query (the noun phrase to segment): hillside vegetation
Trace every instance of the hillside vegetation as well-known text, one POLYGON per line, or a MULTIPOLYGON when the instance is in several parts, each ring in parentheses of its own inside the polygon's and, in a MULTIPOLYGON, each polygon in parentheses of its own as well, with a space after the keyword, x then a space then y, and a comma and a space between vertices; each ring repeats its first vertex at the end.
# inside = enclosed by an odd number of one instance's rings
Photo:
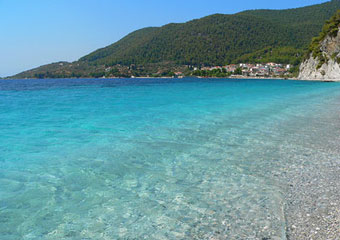
POLYGON ((330 81, 339 81, 340 77, 340 35, 339 31, 340 27, 340 10, 338 10, 335 15, 330 18, 325 24, 321 32, 318 37, 313 38, 308 50, 306 53, 305 58, 303 62, 300 66, 299 73, 299 79, 330 81))
MULTIPOLYGON (((318 37, 313 38, 311 44, 310 44, 308 53, 306 57, 308 58, 311 53, 314 58, 318 58, 319 62, 317 68, 319 68, 325 63, 329 60, 325 54, 323 54, 321 45, 324 40, 327 36, 333 37, 333 38, 337 36, 339 31, 340 23, 340 10, 338 10, 337 13, 328 20, 327 21, 318 37)), ((338 53, 334 53, 332 57, 334 58, 337 57, 338 53)), ((337 58, 337 62, 340 63, 340 58, 337 58)))
POLYGON ((246 62, 250 63, 269 62, 290 63, 298 66, 303 58, 304 52, 308 47, 311 39, 319 33, 325 21, 331 17, 340 7, 340 0, 334 0, 326 3, 296 9, 278 10, 251 10, 231 15, 217 14, 183 23, 166 25, 162 27, 146 28, 133 32, 114 44, 97 50, 71 64, 65 64, 49 69, 49 65, 19 74, 15 77, 72 77, 124 76, 134 75, 139 76, 148 75, 154 73, 169 72, 184 69, 184 66, 202 66, 223 65, 232 63, 246 62))

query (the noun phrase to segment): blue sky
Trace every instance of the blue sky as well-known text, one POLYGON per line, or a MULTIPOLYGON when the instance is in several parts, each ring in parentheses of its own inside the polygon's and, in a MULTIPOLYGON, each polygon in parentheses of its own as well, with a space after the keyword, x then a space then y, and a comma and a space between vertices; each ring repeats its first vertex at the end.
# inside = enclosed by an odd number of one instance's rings
POLYGON ((287 0, 283 1, 263 0, 244 0, 240 1, 228 0, 133 0, 126 1, 106 0, 0 0, 0 77, 11 75, 25 70, 45 64, 58 61, 73 61, 96 49, 113 43, 132 31, 149 26, 160 26, 172 22, 182 22, 216 13, 230 14, 249 9, 276 9, 293 8, 325 2, 325 0, 287 0))

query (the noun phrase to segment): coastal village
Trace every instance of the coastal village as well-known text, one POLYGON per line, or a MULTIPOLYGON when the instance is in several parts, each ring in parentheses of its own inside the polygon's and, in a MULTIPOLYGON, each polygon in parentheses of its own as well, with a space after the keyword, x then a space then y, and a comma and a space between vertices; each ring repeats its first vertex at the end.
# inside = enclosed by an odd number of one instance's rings
POLYGON ((256 64, 246 63, 233 64, 222 66, 201 66, 201 67, 189 65, 184 66, 180 69, 172 71, 164 67, 153 74, 148 74, 148 71, 142 68, 139 68, 134 65, 127 67, 117 65, 114 67, 107 67, 103 73, 96 77, 111 78, 127 77, 136 78, 154 77, 161 78, 167 78, 171 77, 175 78, 192 77, 206 78, 213 77, 223 78, 227 77, 234 78, 246 77, 253 78, 287 78, 291 77, 296 70, 296 66, 289 64, 285 64, 271 62, 267 63, 260 63, 256 64))
POLYGON ((241 70, 241 75, 246 76, 255 77, 276 76, 283 76, 288 75, 290 70, 292 66, 289 64, 286 65, 282 64, 275 63, 257 64, 239 63, 241 64, 235 64, 227 65, 222 67, 218 66, 212 67, 206 67, 201 69, 204 70, 210 71, 216 69, 226 69, 227 72, 233 73, 237 72, 237 68, 241 70))
MULTIPOLYGON (((216 72, 229 73, 230 77, 234 76, 255 77, 285 77, 290 75, 293 67, 291 64, 284 64, 269 62, 271 63, 257 64, 243 63, 237 64, 233 64, 222 66, 203 67, 199 69, 196 66, 193 70, 193 73, 198 72, 203 73, 216 72)), ((179 77, 183 76, 183 72, 176 72, 175 75, 179 77)))

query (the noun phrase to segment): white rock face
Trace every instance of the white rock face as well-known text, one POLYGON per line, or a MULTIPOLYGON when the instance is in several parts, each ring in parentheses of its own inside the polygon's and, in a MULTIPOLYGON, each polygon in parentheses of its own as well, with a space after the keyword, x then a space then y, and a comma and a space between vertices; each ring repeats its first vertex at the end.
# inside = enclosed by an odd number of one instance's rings
POLYGON ((319 62, 318 60, 313 58, 314 57, 311 57, 303 63, 300 67, 299 79, 302 80, 312 80, 333 81, 340 81, 340 67, 338 63, 332 59, 328 61, 328 63, 323 64, 321 68, 317 69, 317 66, 319 62))
POLYGON ((337 62, 337 60, 340 56, 340 31, 337 36, 333 38, 327 37, 321 44, 321 50, 325 56, 329 59, 327 63, 324 63, 318 70, 317 68, 319 61, 318 59, 314 59, 312 56, 301 64, 300 68, 299 79, 302 80, 310 80, 333 81, 340 81, 340 66, 337 62))

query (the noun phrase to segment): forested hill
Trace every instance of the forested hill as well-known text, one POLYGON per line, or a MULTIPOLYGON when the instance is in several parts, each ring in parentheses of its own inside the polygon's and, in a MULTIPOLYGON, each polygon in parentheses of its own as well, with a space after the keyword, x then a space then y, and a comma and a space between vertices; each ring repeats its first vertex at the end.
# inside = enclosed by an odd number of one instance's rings
POLYGON ((170 24, 160 28, 144 29, 135 32, 129 35, 118 42, 105 48, 96 51, 80 59, 84 61, 113 64, 121 63, 124 64, 140 64, 167 60, 174 61, 185 64, 206 64, 219 65, 231 62, 245 54, 252 53, 270 47, 290 47, 298 49, 305 48, 313 37, 319 33, 325 21, 331 17, 340 6, 340 1, 338 0, 318 5, 295 9, 287 10, 261 10, 247 11, 232 15, 226 15, 218 14, 181 24, 170 24))
POLYGON ((114 70, 118 73, 125 66, 129 66, 129 72, 131 64, 138 75, 138 69, 142 69, 140 73, 159 72, 160 67, 169 66, 173 67, 187 65, 221 65, 240 62, 274 62, 298 64, 301 60, 304 52, 312 38, 319 33, 323 25, 340 7, 340 0, 335 0, 325 3, 296 9, 278 10, 256 10, 246 11, 231 15, 217 14, 179 24, 169 24, 162 27, 146 28, 133 32, 114 44, 95 51, 71 64, 54 65, 50 71, 49 65, 17 75, 16 77, 31 77, 38 76, 42 77, 75 76, 100 76, 107 67, 114 66, 120 66, 114 70))

